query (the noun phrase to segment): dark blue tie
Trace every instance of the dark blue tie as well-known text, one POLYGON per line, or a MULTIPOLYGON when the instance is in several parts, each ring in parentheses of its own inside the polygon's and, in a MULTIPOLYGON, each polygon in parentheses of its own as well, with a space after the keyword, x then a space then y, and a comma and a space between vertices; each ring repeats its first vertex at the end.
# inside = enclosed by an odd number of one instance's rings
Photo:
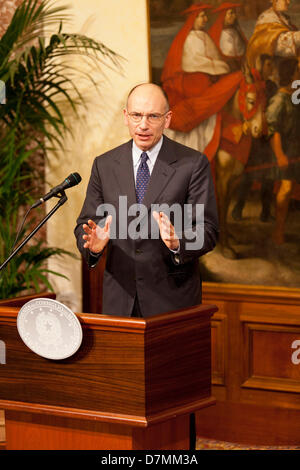
POLYGON ((136 193, 137 203, 141 203, 143 200, 146 192, 150 177, 150 173, 149 168, 147 162, 148 156, 146 152, 141 153, 141 162, 138 168, 136 179, 136 193))

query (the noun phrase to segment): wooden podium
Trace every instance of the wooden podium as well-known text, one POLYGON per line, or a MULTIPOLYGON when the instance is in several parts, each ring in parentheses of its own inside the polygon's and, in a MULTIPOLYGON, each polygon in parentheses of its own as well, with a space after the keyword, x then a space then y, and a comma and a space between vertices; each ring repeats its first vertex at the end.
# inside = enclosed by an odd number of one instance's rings
POLYGON ((59 361, 47 360, 32 352, 22 341, 17 330, 16 323, 18 307, 0 306, 0 340, 6 344, 6 364, 0 364, 0 409, 5 409, 6 449, 95 450, 111 450, 142 449, 146 450, 175 449, 189 450, 190 414, 216 402, 211 396, 211 316, 218 309, 214 306, 198 306, 145 319, 139 319, 89 314, 77 314, 83 329, 83 340, 80 348, 72 357, 59 361))

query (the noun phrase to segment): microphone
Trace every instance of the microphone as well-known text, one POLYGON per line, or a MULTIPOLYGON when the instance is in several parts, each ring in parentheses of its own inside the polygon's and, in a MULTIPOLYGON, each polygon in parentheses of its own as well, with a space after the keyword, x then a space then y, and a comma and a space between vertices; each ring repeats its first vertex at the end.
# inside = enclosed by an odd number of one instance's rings
POLYGON ((31 208, 33 208, 37 207, 49 199, 55 196, 66 189, 75 186, 80 183, 82 178, 81 177, 78 173, 71 173, 61 184, 51 189, 47 194, 42 197, 31 206, 31 208))

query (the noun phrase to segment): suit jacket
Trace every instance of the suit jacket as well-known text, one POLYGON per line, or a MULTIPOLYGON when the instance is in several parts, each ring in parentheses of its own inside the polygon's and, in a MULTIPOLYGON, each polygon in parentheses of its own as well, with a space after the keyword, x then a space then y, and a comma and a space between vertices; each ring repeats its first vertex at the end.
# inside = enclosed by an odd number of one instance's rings
MULTIPOLYGON (((155 163, 143 203, 147 208, 143 227, 149 227, 148 236, 152 225, 156 224, 151 213, 151 204, 179 204, 183 208, 184 204, 191 204, 194 210, 197 204, 204 204, 204 244, 196 250, 187 246, 185 234, 181 234, 179 255, 175 255, 166 246, 160 237, 153 239, 147 238, 114 237, 108 242, 106 268, 104 273, 103 296, 103 313, 121 316, 130 316, 136 294, 139 301, 141 312, 146 317, 199 304, 201 303, 201 282, 198 258, 214 248, 217 239, 218 223, 215 196, 209 163, 205 155, 171 140, 164 135, 162 146, 155 163)), ((104 203, 113 205, 116 209, 116 234, 119 234, 120 218, 118 213, 119 203, 119 196, 127 196, 128 207, 136 203, 135 185, 133 168, 132 140, 94 159, 85 201, 75 229, 78 248, 90 266, 94 266, 98 260, 84 247, 82 224, 91 219, 98 223, 101 218, 97 209, 104 203)), ((136 216, 129 216, 125 221, 129 225, 137 221, 136 216)), ((192 213, 193 224, 195 224, 195 209, 192 213)))

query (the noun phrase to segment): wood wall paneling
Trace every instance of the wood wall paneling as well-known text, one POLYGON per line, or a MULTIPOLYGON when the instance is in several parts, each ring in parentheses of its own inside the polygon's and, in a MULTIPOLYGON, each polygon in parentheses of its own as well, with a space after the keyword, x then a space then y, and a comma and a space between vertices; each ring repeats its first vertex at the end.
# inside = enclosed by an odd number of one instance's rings
MULTIPOLYGON (((291 346, 293 340, 300 339, 300 289, 293 289, 274 287, 234 285, 218 283, 203 283, 203 303, 216 305, 219 311, 213 315, 211 324, 212 360, 212 394, 217 400, 216 406, 198 411, 196 415, 197 434, 204 437, 257 445, 300 445, 300 397, 299 392, 300 366, 291 362, 292 351, 291 346)), ((89 284, 89 277, 83 276, 86 296, 89 302, 96 297, 93 293, 95 284, 89 284)), ((99 278, 95 281, 99 291, 101 270, 105 266, 98 266, 92 275, 99 278)), ((100 312, 99 307, 95 302, 93 308, 100 312)))
POLYGON ((242 387, 300 393, 300 367, 292 362, 292 356, 293 352, 292 345, 294 341, 300 338, 300 326, 291 326, 275 325, 264 323, 262 318, 260 323, 251 323, 243 322, 244 352, 244 379, 242 387))
POLYGON ((253 445, 286 446, 300 445, 300 364, 292 362, 292 354, 296 351, 291 347, 295 341, 300 340, 300 289, 273 288, 208 283, 203 285, 203 303, 214 304, 220 309, 212 318, 212 392, 217 400, 216 406, 196 412, 197 436, 253 445))
POLYGON ((225 357, 227 350, 226 344, 227 338, 227 316, 219 313, 215 313, 212 320, 211 324, 212 348, 212 384, 217 385, 225 385, 226 381, 226 372, 225 367, 227 362, 225 357))

